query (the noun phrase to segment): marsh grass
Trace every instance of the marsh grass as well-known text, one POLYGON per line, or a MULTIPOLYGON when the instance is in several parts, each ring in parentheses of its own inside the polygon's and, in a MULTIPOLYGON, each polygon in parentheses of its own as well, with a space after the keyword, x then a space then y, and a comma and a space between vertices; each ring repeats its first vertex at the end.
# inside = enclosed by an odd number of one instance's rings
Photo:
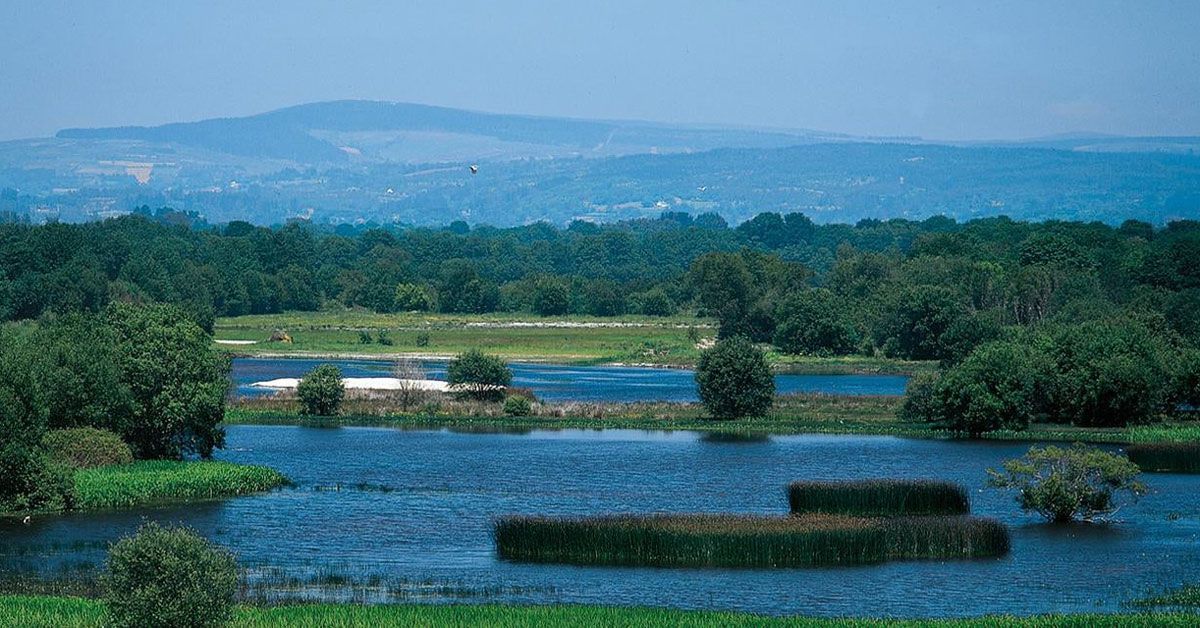
POLYGON ((1161 442, 1153 443, 1134 444, 1127 447, 1126 452, 1128 458, 1144 471, 1149 472, 1184 473, 1200 473, 1200 442, 1161 442))
POLYGON ((874 479, 843 481, 801 481, 790 484, 787 490, 790 509, 793 514, 817 513, 883 517, 902 516, 964 515, 970 512, 969 494, 964 487, 953 483, 929 480, 905 480, 874 479))
POLYGON ((1134 600, 1128 605, 1137 608, 1173 608, 1177 609, 1188 608, 1200 609, 1200 585, 1191 584, 1166 591, 1162 593, 1134 600))
POLYGON ((242 465, 219 461, 139 461, 128 465, 112 466, 81 470, 75 476, 77 497, 76 508, 80 510, 112 509, 151 504, 212 499, 260 492, 288 484, 288 479, 273 469, 260 466, 242 465))
MULTIPOLYGON (((1028 617, 994 616, 971 618, 906 620, 886 619, 827 619, 803 617, 769 617, 739 612, 678 610, 662 608, 566 605, 530 606, 498 604, 398 605, 302 604, 268 608, 238 607, 230 628, 327 628, 378 628, 389 626, 435 627, 440 626, 470 627, 539 628, 546 626, 566 628, 591 628, 595 626, 622 628, 664 628, 682 626, 690 628, 866 628, 934 626, 944 628, 1095 628, 1190 627, 1196 625, 1197 615, 1184 613, 1094 614, 1032 616, 1028 617)), ((0 596, 0 625, 27 628, 100 628, 105 625, 104 606, 98 601, 70 597, 18 596, 0 596)))
POLYGON ((1001 557, 1009 552, 1010 542, 1007 528, 995 520, 969 517, 908 517, 885 519, 813 514, 786 517, 719 514, 690 514, 682 515, 617 515, 590 517, 549 517, 509 516, 495 521, 494 537, 499 557, 515 561, 577 564, 670 567, 736 567, 751 568, 873 564, 896 560, 1001 557))
POLYGON ((1200 423, 1190 422, 1186 423, 1171 423, 1130 427, 1128 441, 1135 444, 1154 443, 1200 443, 1200 423))

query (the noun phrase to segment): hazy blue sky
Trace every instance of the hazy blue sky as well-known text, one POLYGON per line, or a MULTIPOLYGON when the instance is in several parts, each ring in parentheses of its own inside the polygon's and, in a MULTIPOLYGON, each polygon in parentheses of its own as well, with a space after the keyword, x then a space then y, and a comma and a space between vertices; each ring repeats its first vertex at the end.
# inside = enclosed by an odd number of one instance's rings
POLYGON ((310 101, 356 98, 418 102, 499 112, 808 128, 857 134, 919 135, 931 138, 1016 138, 1083 130, 1124 134, 1200 134, 1200 0, 1001 1, 663 2, 313 2, 87 0, 78 2, 3 0, 0 13, 0 139, 48 135, 62 127, 145 124, 247 114, 310 101))

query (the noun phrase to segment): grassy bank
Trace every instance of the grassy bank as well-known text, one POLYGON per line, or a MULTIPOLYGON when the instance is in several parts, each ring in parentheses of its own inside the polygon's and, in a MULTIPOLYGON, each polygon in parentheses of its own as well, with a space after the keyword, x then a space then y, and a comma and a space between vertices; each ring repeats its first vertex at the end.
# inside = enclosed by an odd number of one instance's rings
MULTIPOLYGON (((294 399, 282 398, 241 399, 231 403, 226 412, 226 424, 345 426, 373 426, 418 429, 443 428, 467 431, 522 431, 540 429, 607 429, 692 430, 712 433, 755 434, 839 434, 885 435, 920 438, 951 438, 946 434, 932 429, 926 424, 900 421, 896 414, 903 400, 899 397, 804 394, 781 396, 768 416, 731 420, 709 420, 701 404, 653 403, 586 403, 534 404, 532 416, 505 416, 500 405, 458 400, 442 396, 405 407, 387 394, 349 396, 339 417, 316 419, 301 416, 299 405, 294 399)), ((1129 431, 1122 428, 1085 428, 1037 423, 1025 431, 997 431, 986 436, 995 440, 1121 443, 1130 441, 1129 431)))
POLYGON ((141 461, 126 465, 102 467, 77 471, 75 477, 77 499, 76 508, 82 510, 115 509, 152 504, 196 501, 240 495, 268 490, 288 483, 287 478, 270 468, 216 461, 141 461))
POLYGON ((882 479, 853 481, 803 481, 791 483, 788 487, 789 510, 794 514, 818 513, 863 516, 916 516, 961 515, 969 513, 970 503, 966 489, 959 485, 947 482, 935 481, 882 479))
MULTIPOLYGON (((966 619, 905 621, 874 619, 823 619, 799 617, 774 618, 745 613, 672 610, 668 609, 561 605, 549 606, 475 605, 405 605, 367 606, 327 604, 312 604, 266 608, 239 607, 230 626, 234 628, 322 628, 441 627, 503 626, 507 628, 538 628, 545 626, 584 628, 599 626, 649 628, 681 626, 691 628, 747 628, 765 626, 784 628, 864 628, 934 626, 949 628, 1053 628, 1175 626, 1194 626, 1197 615, 1178 613, 1173 614, 1055 615, 1029 617, 992 616, 966 619)), ((0 596, 0 624, 30 628, 101 628, 104 624, 104 609, 100 602, 77 598, 0 596)))
POLYGON ((828 515, 764 516, 716 514, 685 515, 623 515, 588 517, 505 517, 496 522, 494 534, 498 556, 508 560, 575 564, 671 567, 737 567, 746 568, 876 564, 895 560, 984 558, 1006 555, 1011 547, 1007 528, 994 520, 969 517, 908 517, 883 519, 828 515))
MULTIPOLYGON (((221 345, 226 351, 243 355, 263 355, 390 358, 406 355, 451 356, 474 347, 513 360, 558 362, 573 364, 619 363, 665 366, 692 366, 699 357, 698 341, 715 337, 715 321, 686 316, 604 318, 576 316, 546 318, 515 314, 462 315, 434 313, 380 314, 362 311, 304 312, 220 318, 215 325, 215 337, 221 340, 252 341, 256 344, 221 345), (267 342, 275 330, 286 330, 294 342, 267 342)), ((933 368, 933 363, 903 361, 861 356, 818 358, 770 353, 767 358, 783 371, 805 373, 909 373, 933 368)))

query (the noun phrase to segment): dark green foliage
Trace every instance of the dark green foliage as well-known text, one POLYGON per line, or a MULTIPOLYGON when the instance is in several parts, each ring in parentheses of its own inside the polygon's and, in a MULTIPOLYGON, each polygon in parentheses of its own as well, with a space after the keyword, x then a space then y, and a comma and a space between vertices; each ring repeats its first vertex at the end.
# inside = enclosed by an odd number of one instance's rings
POLYGON ((877 340, 887 355, 906 359, 921 360, 943 359, 948 353, 942 342, 942 337, 958 320, 966 315, 966 309, 962 297, 949 288, 934 286, 919 286, 902 290, 892 298, 887 307, 887 313, 882 319, 876 332, 877 340))
POLYGON ((996 342, 984 345, 972 353, 961 363, 945 371, 933 381, 924 379, 909 383, 911 396, 907 399, 901 415, 905 420, 929 422, 940 429, 976 436, 997 430, 1024 430, 1044 412, 1047 381, 1051 376, 1050 362, 1042 353, 1021 343, 1009 342, 996 342))
POLYGON ((774 345, 785 353, 816 355, 844 355, 853 352, 858 342, 858 335, 848 311, 848 305, 828 289, 813 289, 794 294, 779 307, 776 313, 777 324, 773 340, 774 345))
POLYGON ((495 284, 481 277, 472 262, 462 259, 453 259, 442 264, 438 286, 438 303, 440 311, 456 313, 484 313, 494 311, 499 301, 499 291, 495 284))
POLYGON ((659 288, 632 295, 633 312, 648 316, 669 316, 675 314, 677 308, 663 289, 659 288))
POLYGON ((566 283, 555 278, 542 277, 535 282, 531 299, 531 307, 533 312, 541 316, 556 316, 568 314, 570 302, 569 290, 566 283))
POLYGON ((1098 448, 1077 444, 1069 449, 1054 446, 1032 447, 1024 457, 1005 461, 1003 472, 989 469, 989 484, 993 487, 1018 490, 1017 500, 1023 511, 1037 512, 1050 521, 1061 523, 1079 519, 1090 521, 1103 519, 1119 508, 1118 498, 1123 494, 1135 500, 1147 490, 1138 480, 1139 467, 1124 456, 1107 452, 1098 448))
POLYGON ((512 373, 502 359, 497 356, 486 354, 476 349, 472 349, 461 354, 451 361, 447 368, 448 382, 451 386, 458 387, 474 397, 485 399, 500 399, 503 395, 503 389, 511 383, 512 373))
POLYGON ((113 626, 135 628, 204 628, 224 625, 232 616, 232 608, 238 582, 237 565, 232 555, 190 530, 183 528, 164 528, 152 522, 141 527, 135 535, 121 540, 111 546, 103 581, 109 618, 113 626))
POLYGON ((297 387, 297 393, 304 414, 318 416, 333 416, 338 413, 345 394, 345 389, 340 369, 336 366, 331 364, 323 364, 314 368, 301 379, 297 387))
POLYGON ((773 402, 775 390, 774 377, 763 353, 746 339, 737 337, 717 342, 715 346, 703 352, 697 364, 696 377, 699 395, 707 410, 714 418, 723 419, 763 416, 769 411, 773 402))
POLYGON ((585 292, 586 312, 594 316, 617 316, 625 313, 627 305, 625 296, 619 285, 611 281, 602 279, 589 282, 585 292))
POLYGON ((427 289, 423 286, 409 283, 402 283, 397 285, 393 300, 394 309, 401 312, 424 311, 431 309, 431 299, 427 289))
POLYGON ((999 557, 1008 553, 1010 544, 1007 528, 994 520, 965 517, 908 517, 877 519, 830 515, 803 515, 784 517, 714 514, 689 515, 623 515, 588 517, 506 517, 497 521, 493 532, 498 554, 507 560, 594 565, 615 565, 669 567, 793 567, 871 564, 897 560, 999 557))
POLYGON ((65 465, 54 461, 40 449, 17 442, 0 443, 0 513, 15 513, 41 511, 57 512, 70 509, 75 503, 75 489, 71 469, 65 465))
POLYGON ((1052 419, 1084 426, 1120 426, 1147 422, 1170 412, 1177 389, 1176 353, 1167 343, 1145 326, 1135 321, 1118 320, 1086 323, 1056 328, 1039 337, 1038 343, 1051 362, 1054 375, 1048 384, 1049 412, 1052 419))
POLYGON ((48 455, 57 462, 76 469, 90 468, 111 465, 127 464, 134 460, 130 447, 116 434, 107 430, 90 427, 81 427, 48 431, 43 440, 48 455))
POLYGON ((838 514, 862 516, 884 516, 961 515, 970 513, 969 495, 964 487, 953 483, 928 480, 803 481, 791 483, 788 487, 789 508, 793 514, 810 513, 838 514))
POLYGON ((527 397, 518 395, 510 395, 505 398, 503 408, 505 415, 518 417, 529 416, 532 414, 532 403, 527 397))
POLYGON ((1130 445, 1125 450, 1128 458, 1142 470, 1148 472, 1183 473, 1200 473, 1200 443, 1146 443, 1130 445))
POLYGON ((120 372, 119 384, 128 389, 133 400, 133 413, 120 433, 139 458, 176 458, 189 453, 209 457, 215 447, 223 446, 224 432, 221 427, 230 365, 229 358, 214 348, 210 338, 177 307, 168 305, 145 305, 112 304, 105 312, 104 322, 112 328, 116 345, 114 356, 120 372))

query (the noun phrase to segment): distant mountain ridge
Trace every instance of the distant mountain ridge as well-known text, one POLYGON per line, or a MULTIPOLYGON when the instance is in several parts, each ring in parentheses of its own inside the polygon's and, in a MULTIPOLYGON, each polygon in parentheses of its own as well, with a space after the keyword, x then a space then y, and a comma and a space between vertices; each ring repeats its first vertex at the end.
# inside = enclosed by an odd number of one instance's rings
POLYGON ((128 140, 179 144, 242 156, 284 159, 304 163, 345 163, 355 160, 425 162, 477 158, 588 156, 607 156, 648 152, 693 152, 725 147, 768 148, 850 138, 807 131, 761 130, 624 121, 603 121, 488 113, 418 104, 352 100, 305 104, 245 117, 212 119, 154 126, 64 129, 55 136, 60 139, 97 140, 128 140), (406 153, 395 149, 401 144, 427 145, 431 136, 449 136, 464 154, 452 155, 406 153), (468 139, 478 148, 477 154, 470 154, 468 139))

